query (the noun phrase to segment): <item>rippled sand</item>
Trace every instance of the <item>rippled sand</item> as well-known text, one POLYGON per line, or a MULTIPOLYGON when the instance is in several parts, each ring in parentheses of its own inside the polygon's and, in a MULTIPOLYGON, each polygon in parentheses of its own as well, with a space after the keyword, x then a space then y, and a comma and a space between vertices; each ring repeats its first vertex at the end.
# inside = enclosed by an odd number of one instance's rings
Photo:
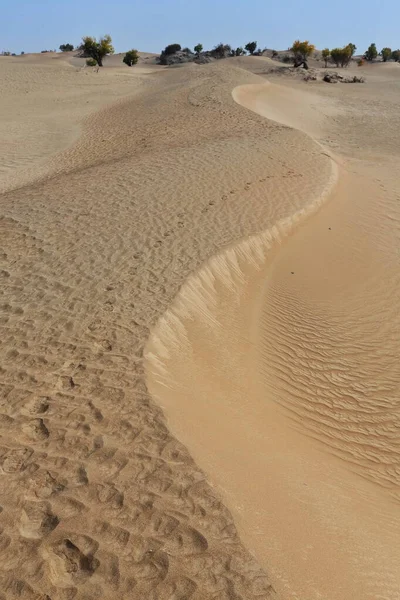
MULTIPOLYGON (((399 65, 380 65, 367 71, 368 83, 359 87, 327 86, 283 82, 235 88, 233 97, 247 109, 306 133, 330 159, 337 183, 327 177, 324 196, 321 189, 317 198, 304 194, 305 207, 254 237, 233 246, 217 256, 185 284, 175 302, 153 331, 146 352, 150 389, 165 410, 172 430, 190 449, 232 511, 244 541, 270 571, 274 586, 281 598, 399 598, 400 519, 399 420, 399 261, 400 183, 398 171, 399 121, 397 106, 400 83, 399 65)), ((287 145, 288 159, 299 160, 299 153, 287 145)), ((313 178, 305 165, 302 177, 313 178)))
POLYGON ((184 446, 170 433, 160 409, 148 395, 142 353, 150 332, 170 305, 186 278, 226 245, 262 231, 302 209, 309 198, 318 200, 331 171, 329 159, 302 134, 266 120, 233 102, 232 89, 263 80, 229 61, 214 65, 163 70, 141 62, 138 69, 110 65, 98 73, 51 55, 0 58, 2 119, 0 123, 2 147, 7 156, 1 178, 1 356, 0 467, 3 484, 0 490, 0 598, 24 598, 134 600, 266 598, 274 594, 268 569, 262 568, 240 540, 233 517, 184 446))

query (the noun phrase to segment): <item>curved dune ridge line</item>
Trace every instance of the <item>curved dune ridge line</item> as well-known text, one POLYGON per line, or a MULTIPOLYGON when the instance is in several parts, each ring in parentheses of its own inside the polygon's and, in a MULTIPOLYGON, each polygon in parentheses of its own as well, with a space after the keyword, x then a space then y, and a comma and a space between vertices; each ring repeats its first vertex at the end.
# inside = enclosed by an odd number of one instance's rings
MULTIPOLYGON (((237 243, 212 258, 183 285, 175 301, 153 329, 145 351, 148 388, 165 411, 172 431, 186 444, 231 509, 244 541, 273 575, 273 584, 282 598, 397 599, 400 587, 399 560, 398 471, 397 399, 390 395, 396 376, 390 361, 382 362, 384 337, 376 340, 375 350, 366 357, 372 323, 359 308, 376 305, 375 268, 380 256, 373 256, 383 231, 370 229, 383 214, 376 212, 378 188, 373 179, 371 165, 353 176, 345 163, 336 186, 338 169, 332 160, 332 175, 323 194, 263 233, 237 243), (390 368, 390 377, 379 382, 380 373, 390 368), (339 228, 336 239, 326 237, 339 228), (355 250, 349 261, 353 241, 355 250)), ((330 105, 318 113, 321 104, 314 95, 266 84, 237 87, 232 94, 236 101, 269 119, 300 129, 321 140, 330 105)), ((398 282, 396 259, 389 245, 379 249, 386 257, 387 278, 398 282)), ((380 310, 397 331, 396 308, 383 295, 380 310)), ((389 197, 391 219, 396 208, 394 194, 389 197)), ((377 321, 380 332, 386 325, 377 321)))
MULTIPOLYGON (((162 413, 147 391, 142 355, 151 328, 165 312, 188 275, 226 245, 262 230, 299 210, 323 186, 330 172, 330 160, 302 134, 271 122, 235 104, 230 91, 239 84, 261 82, 257 76, 225 63, 164 70, 146 78, 133 69, 112 67, 97 74, 68 67, 50 57, 23 58, 0 63, 8 72, 0 100, 2 106, 16 108, 9 113, 21 136, 40 136, 40 109, 24 118, 42 100, 50 118, 60 119, 60 131, 68 127, 72 113, 83 134, 64 151, 62 134, 47 155, 45 173, 36 161, 34 142, 24 147, 35 168, 28 174, 20 161, 25 153, 16 147, 10 169, 12 189, 1 195, 1 357, 0 470, 5 483, 0 493, 2 538, 0 568, 0 592, 9 600, 18 595, 92 600, 121 598, 158 600, 242 597, 248 600, 265 600, 274 594, 269 576, 242 543, 231 514, 183 445, 169 432, 162 413), (67 104, 47 101, 55 96, 62 90, 67 104), (113 101, 101 111, 103 90, 113 101), (298 159, 288 159, 287 146, 292 148, 298 159), (30 81, 27 94, 19 92, 30 81)), ((10 123, 1 121, 0 131, 6 131, 10 123)))

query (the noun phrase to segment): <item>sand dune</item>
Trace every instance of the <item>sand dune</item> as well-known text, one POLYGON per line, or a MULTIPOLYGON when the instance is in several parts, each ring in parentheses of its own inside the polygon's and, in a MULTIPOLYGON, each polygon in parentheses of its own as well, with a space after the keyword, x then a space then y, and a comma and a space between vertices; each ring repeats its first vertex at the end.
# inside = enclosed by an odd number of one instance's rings
POLYGON ((397 317, 393 299, 397 290, 396 237, 398 186, 393 168, 398 140, 394 110, 398 85, 394 69, 378 71, 366 91, 308 86, 290 80, 290 86, 305 88, 290 111, 291 91, 268 85, 254 73, 270 69, 271 60, 251 57, 209 65, 160 70, 149 54, 134 70, 121 66, 115 57, 99 74, 71 60, 72 56, 50 55, 0 58, 2 78, 0 136, 6 158, 1 174, 1 388, 0 451, 1 493, 0 598, 187 600, 343 597, 395 597, 398 575, 393 565, 398 555, 396 476, 396 372, 397 317), (343 346, 352 358, 366 346, 368 350, 359 362, 344 361, 344 373, 327 376, 328 403, 335 404, 335 388, 364 437, 369 429, 373 451, 361 452, 350 417, 345 428, 339 408, 327 420, 316 366, 337 364, 343 346), (350 390, 368 398, 361 411, 342 395, 350 390), (329 265, 332 280, 325 290, 317 276, 322 269, 317 260, 329 265), (333 165, 339 164, 339 183, 330 203, 326 203, 336 177, 333 165), (273 87, 275 104, 262 96, 273 87), (381 163, 364 163, 376 153, 381 163), (364 541, 367 557, 357 551, 364 541), (293 395, 301 399, 293 411, 293 395), (314 401, 316 418, 309 418, 314 401), (357 109, 361 96, 365 112, 357 109))
MULTIPOLYGON (((164 408, 173 431, 185 443, 218 488, 235 518, 244 539, 270 571, 275 588, 282 598, 398 598, 400 584, 397 564, 400 556, 399 534, 398 413, 398 311, 393 299, 399 292, 398 231, 400 186, 396 172, 396 162, 386 151, 397 133, 387 130, 376 137, 387 135, 380 150, 381 162, 370 162, 368 146, 354 161, 344 157, 358 136, 359 115, 353 115, 353 129, 340 131, 336 122, 351 121, 350 101, 335 106, 335 100, 302 90, 270 84, 235 88, 234 99, 260 114, 308 133, 322 142, 331 139, 342 152, 333 158, 339 165, 339 177, 328 204, 309 200, 308 208, 250 240, 239 243, 212 260, 183 287, 176 301, 154 330, 146 350, 150 388, 164 408), (318 205, 323 206, 316 215, 305 221, 318 205)), ((374 127, 382 127, 389 116, 392 99, 388 93, 386 109, 374 127)), ((361 130, 360 143, 367 132, 361 130)))

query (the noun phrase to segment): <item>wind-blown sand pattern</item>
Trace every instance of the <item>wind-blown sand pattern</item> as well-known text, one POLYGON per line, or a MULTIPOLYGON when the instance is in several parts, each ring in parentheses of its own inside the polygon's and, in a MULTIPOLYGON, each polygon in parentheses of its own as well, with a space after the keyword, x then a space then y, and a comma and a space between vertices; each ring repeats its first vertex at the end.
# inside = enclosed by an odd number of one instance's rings
MULTIPOLYGON (((260 78, 229 64, 168 70, 146 74, 116 67, 97 74, 48 56, 1 60, 0 67, 11 73, 2 89, 2 102, 17 113, 43 100, 54 83, 60 100, 73 90, 74 99, 63 123, 58 104, 47 104, 49 120, 54 110, 61 130, 77 139, 69 148, 63 132, 53 145, 41 140, 26 146, 11 148, 1 201, 2 310, 1 333, 1 536, 0 587, 3 598, 104 598, 193 599, 268 598, 273 592, 270 579, 240 542, 231 516, 182 445, 168 432, 162 413, 147 395, 142 354, 150 329, 167 308, 190 273, 227 244, 262 230, 302 208, 305 198, 317 197, 330 173, 329 159, 298 133, 268 121, 235 104, 230 93, 239 84, 260 82, 260 78), (22 96, 20 86, 25 79, 25 63, 36 87, 22 96), (119 101, 111 105, 106 89, 119 101), (88 114, 87 99, 96 109, 88 114), (290 147, 297 159, 287 158, 290 147)), ((19 124, 21 137, 34 139, 40 129, 34 115, 19 124)))
MULTIPOLYGON (((0 59, 2 116, 0 138, 7 154, 1 182, 1 391, 0 450, 1 495, 0 598, 199 600, 264 599, 272 596, 311 599, 324 588, 326 598, 347 597, 349 578, 354 576, 353 597, 370 597, 374 588, 383 597, 394 598, 397 519, 392 517, 385 490, 377 502, 379 451, 375 470, 339 454, 347 445, 325 433, 316 450, 311 419, 287 419, 291 395, 269 356, 285 356, 286 315, 293 314, 290 299, 297 304, 294 286, 302 267, 297 262, 285 281, 291 246, 305 229, 327 212, 305 219, 326 201, 332 175, 332 158, 305 133, 272 121, 234 102, 231 91, 243 85, 260 85, 264 80, 248 71, 270 68, 270 61, 262 59, 232 60, 220 64, 160 70, 144 57, 135 70, 112 65, 97 73, 66 56, 44 55, 0 59), (183 365, 180 347, 163 344, 170 360, 161 355, 157 332, 182 294, 206 274, 198 269, 209 260, 219 268, 206 296, 200 294, 186 311, 194 317, 190 325, 179 318, 189 352, 183 365), (355 483, 361 497, 356 520, 379 559, 372 568, 356 554, 359 572, 348 558, 355 544, 343 556, 332 542, 332 535, 340 542, 354 514, 336 506, 335 480, 341 491, 347 473, 349 504, 353 504, 355 483), (301 511, 292 499, 309 500, 325 488, 328 469, 332 470, 330 506, 324 493, 319 509, 301 511), (264 450, 266 409, 273 421, 269 472, 253 444, 257 439, 264 450), (143 353, 150 331, 148 372, 150 387, 166 410, 172 431, 181 432, 178 440, 169 432, 164 416, 147 391, 143 353), (246 464, 247 487, 239 498, 236 475, 243 471, 246 464), (373 498, 377 531, 372 530, 366 499, 373 498), (159 390, 160 366, 164 383, 176 372, 173 388, 159 390), (306 570, 316 557, 322 575, 310 583, 316 571, 306 570), (206 435, 208 457, 199 450, 199 434, 206 435), (309 540, 308 520, 321 523, 309 540), (331 515, 330 538, 320 540, 327 527, 326 515, 331 515), (324 449, 323 478, 316 488, 322 465, 316 458, 324 449), (193 366, 196 341, 203 359, 193 366), (245 243, 242 255, 235 251, 235 242, 245 243), (204 429, 205 401, 211 406, 204 429), (355 476, 340 465, 355 465, 355 476), (334 569, 327 552, 333 549, 334 569), (252 444, 243 443, 243 430, 252 444), (199 306, 205 317, 198 321, 199 306), (232 275, 226 287, 228 267, 232 275)), ((398 131, 386 124, 397 93, 396 71, 380 70, 375 80, 386 85, 383 99, 372 86, 370 109, 377 112, 375 132, 387 166, 365 180, 372 216, 379 198, 386 223, 379 228, 365 212, 362 232, 376 237, 356 247, 348 281, 366 280, 354 257, 369 261, 397 267, 388 230, 396 233, 396 181, 391 181, 398 131)), ((346 90, 345 111, 336 89, 312 90, 323 116, 312 136, 321 131, 320 142, 342 156, 353 153, 359 143, 372 159, 370 119, 362 126, 363 140, 354 130, 358 93, 346 90), (335 129, 346 126, 346 139, 337 137, 335 129)), ((300 290, 310 294, 300 316, 321 314, 314 280, 300 290)), ((380 313, 396 344, 396 316, 383 301, 380 313)), ((376 380, 389 393, 381 375, 388 363, 383 348, 377 348, 376 380)), ((292 346, 298 348, 307 319, 300 318, 292 346)), ((362 195, 350 221, 359 223, 362 195)), ((349 210, 346 194, 340 194, 341 174, 336 194, 349 210)), ((329 343, 323 359, 330 365, 333 349, 329 343)), ((318 326, 321 347, 330 339, 318 326)), ((255 89, 241 88, 252 103, 255 89)), ((391 301, 396 287, 384 287, 391 301)), ((394 362, 390 381, 398 381, 394 362)), ((344 256, 348 247, 335 239, 344 256)), ((319 242, 329 242, 325 228, 319 242)), ((339 206, 335 197, 325 208, 339 206)), ((341 305, 347 317, 348 297, 341 305)))
POLYGON ((165 410, 172 430, 187 446, 214 483, 234 515, 243 539, 269 571, 275 588, 282 598, 399 598, 400 583, 398 564, 400 556, 398 389, 400 377, 398 364, 400 320, 396 301, 400 286, 398 253, 400 212, 400 185, 397 169, 398 128, 394 132, 388 120, 400 86, 399 71, 396 65, 377 77, 362 109, 375 121, 375 156, 373 162, 365 128, 359 125, 361 116, 351 114, 352 92, 347 92, 337 109, 316 94, 274 85, 252 85, 235 89, 234 98, 255 112, 309 133, 327 147, 334 146, 339 164, 339 181, 332 189, 331 199, 317 214, 304 221, 324 199, 310 201, 305 208, 261 234, 235 245, 215 258, 187 282, 153 332, 146 350, 150 389, 165 410), (385 85, 385 104, 378 100, 379 85, 385 85))

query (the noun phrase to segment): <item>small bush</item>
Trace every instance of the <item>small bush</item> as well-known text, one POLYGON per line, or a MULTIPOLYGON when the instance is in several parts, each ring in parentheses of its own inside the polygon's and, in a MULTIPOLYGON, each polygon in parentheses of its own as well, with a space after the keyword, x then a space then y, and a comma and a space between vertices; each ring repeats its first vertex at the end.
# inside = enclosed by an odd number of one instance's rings
POLYGON ((283 56, 282 61, 287 64, 292 62, 292 57, 286 54, 286 55, 283 56))
POLYGON ((162 54, 169 55, 171 55, 181 51, 181 45, 179 44, 170 44, 163 50, 162 54))
POLYGON ((273 50, 272 53, 272 58, 277 58, 278 56, 278 52, 275 50, 273 50))
POLYGON ((87 58, 86 61, 86 65, 89 67, 94 67, 98 65, 96 59, 92 58, 87 58))
POLYGON ((200 54, 203 50, 203 45, 200 43, 198 44, 194 47, 194 51, 196 54, 200 54))
POLYGON ((365 63, 365 60, 362 58, 361 58, 357 60, 357 63, 358 67, 362 67, 365 63))

